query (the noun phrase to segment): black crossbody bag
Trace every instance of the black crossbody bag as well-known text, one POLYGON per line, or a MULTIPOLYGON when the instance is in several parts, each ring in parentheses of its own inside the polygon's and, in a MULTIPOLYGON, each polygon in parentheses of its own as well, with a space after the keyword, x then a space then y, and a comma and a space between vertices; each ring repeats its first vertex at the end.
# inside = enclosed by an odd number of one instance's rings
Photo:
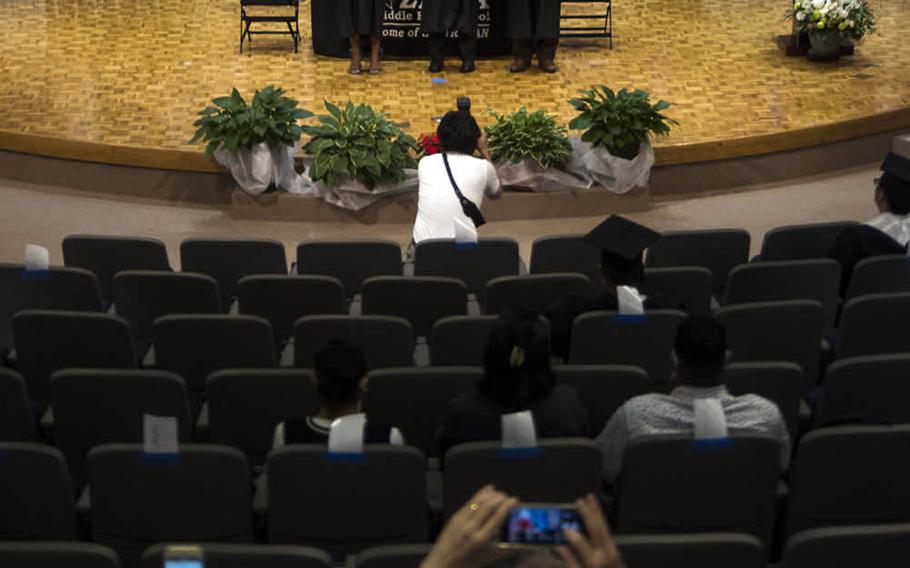
POLYGON ((474 224, 475 228, 478 228, 486 223, 486 221, 477 205, 465 197, 457 185, 453 176, 446 154, 442 154, 443 159, 448 176, 465 215, 471 219, 474 224))

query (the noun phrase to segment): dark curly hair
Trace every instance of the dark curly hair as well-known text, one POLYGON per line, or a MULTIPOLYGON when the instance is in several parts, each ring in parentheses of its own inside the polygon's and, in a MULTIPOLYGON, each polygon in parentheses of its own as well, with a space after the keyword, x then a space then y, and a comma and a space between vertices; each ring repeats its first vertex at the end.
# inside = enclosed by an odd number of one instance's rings
POLYGON ((366 376, 368 368, 365 356, 360 347, 343 339, 336 338, 331 340, 318 350, 314 356, 313 365, 316 381, 316 386, 318 395, 326 405, 334 408, 356 401, 359 395, 358 388, 361 379, 366 376))
POLYGON ((442 119, 437 128, 437 132, 442 150, 446 152, 456 152, 469 155, 473 154, 477 148, 478 140, 481 134, 481 130, 473 116, 467 111, 449 111, 442 119))

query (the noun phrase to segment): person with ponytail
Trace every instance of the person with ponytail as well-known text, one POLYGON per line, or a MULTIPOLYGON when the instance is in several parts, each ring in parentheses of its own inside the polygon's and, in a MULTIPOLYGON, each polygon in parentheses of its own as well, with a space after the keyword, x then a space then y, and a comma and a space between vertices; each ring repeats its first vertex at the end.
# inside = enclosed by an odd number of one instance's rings
POLYGON ((546 323, 534 313, 522 312, 514 315, 504 315, 492 331, 483 357, 484 375, 477 385, 475 393, 455 399, 450 405, 446 418, 438 436, 438 444, 441 455, 453 446, 464 442, 498 440, 502 437, 501 415, 528 410, 532 412, 537 437, 583 437, 592 435, 586 411, 574 389, 556 383, 550 364, 548 331, 546 323))

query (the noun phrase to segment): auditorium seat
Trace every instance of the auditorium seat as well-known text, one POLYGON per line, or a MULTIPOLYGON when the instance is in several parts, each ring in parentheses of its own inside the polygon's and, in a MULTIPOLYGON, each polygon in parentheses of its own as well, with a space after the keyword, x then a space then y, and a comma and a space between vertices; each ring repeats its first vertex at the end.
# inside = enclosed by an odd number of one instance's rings
POLYGON ((0 514, 0 540, 73 540, 76 534, 73 489, 63 455, 59 450, 41 444, 8 442, 0 444, 0 506, 4 514, 0 514))
POLYGON ((754 536, 769 546, 775 519, 775 498, 781 467, 781 447, 776 439, 757 435, 737 435, 723 443, 695 441, 691 435, 645 436, 630 442, 624 452, 621 475, 615 488, 614 530, 620 534, 657 533, 679 533, 701 531, 746 533, 754 536))
POLYGON ((553 370, 557 382, 570 386, 576 390, 582 403, 586 408, 592 429, 590 435, 595 436, 601 432, 617 409, 624 403, 633 397, 645 394, 652 390, 647 373, 639 367, 620 365, 554 365, 553 370))
POLYGON ((142 271, 124 271, 115 275, 113 282, 113 295, 116 313, 127 320, 130 324, 141 357, 151 338, 153 322, 159 317, 172 314, 221 314, 220 294, 217 283, 211 277, 197 274, 142 271))
POLYGON ((526 502, 555 503, 572 502, 590 493, 598 494, 601 483, 601 453, 591 440, 578 438, 540 440, 538 449, 503 452, 502 441, 468 443, 455 446, 446 453, 443 465, 444 513, 448 519, 473 495, 485 485, 492 484, 499 490, 526 502))
POLYGON ((27 310, 18 313, 13 322, 17 350, 16 367, 25 377, 30 397, 46 405, 50 397, 50 376, 59 369, 86 367, 97 368, 136 368, 138 363, 129 326, 123 318, 103 313, 27 310))
MULTIPOLYGON (((97 544, 85 542, 51 542, 29 541, 16 541, 14 542, 0 542, 0 566, 12 568, 120 568, 121 564, 117 555, 114 551, 107 547, 97 544)), ((162 567, 160 563, 156 568, 162 567)))
POLYGON ((306 316, 296 321, 293 346, 294 366, 300 368, 311 368, 314 354, 332 338, 343 338, 360 346, 364 351, 369 369, 410 366, 414 364, 415 335, 412 325, 402 318, 387 316, 306 316))
POLYGON ((53 416, 54 442, 66 457, 71 475, 78 480, 85 480, 85 456, 95 446, 107 443, 141 443, 143 439, 143 414, 177 418, 179 441, 186 443, 192 439, 192 425, 186 388, 183 379, 169 372, 154 370, 71 369, 59 371, 53 375, 51 385, 53 416))
POLYGON ((808 259, 792 261, 772 261, 753 263, 736 267, 730 274, 725 305, 732 305, 756 302, 766 302, 790 300, 814 300, 820 302, 825 312, 827 329, 833 329, 839 300, 840 265, 832 259, 808 259))
POLYGON ((382 240, 352 240, 350 241, 304 241, 299 244, 297 250, 297 272, 302 275, 318 275, 334 277, 341 281, 348 296, 351 297, 360 293, 362 282, 371 277, 383 275, 400 276, 404 272, 400 245, 394 241, 382 240))
POLYGON ((435 322, 440 319, 450 316, 467 315, 468 294, 464 283, 454 278, 433 277, 377 276, 363 282, 361 311, 363 315, 380 315, 400 317, 410 322, 416 335, 420 337, 428 337, 435 322))
POLYGON ((157 367, 177 373, 186 383, 194 416, 198 413, 204 398, 205 382, 210 374, 221 369, 248 368, 268 368, 276 366, 275 346, 270 324, 265 320, 256 316, 206 315, 168 315, 156 319, 153 326, 154 354, 154 363, 157 367))
POLYGON ((345 292, 341 282, 335 278, 322 276, 290 276, 265 275, 243 277, 237 283, 238 310, 240 314, 259 316, 269 321, 272 326, 276 342, 281 343, 285 342, 292 336, 295 320, 307 315, 324 315, 328 314, 341 315, 347 313, 345 292))
POLYGON ((722 298, 727 282, 729 272, 736 266, 748 262, 751 238, 747 231, 740 229, 714 229, 707 230, 671 231, 663 233, 660 239, 648 247, 645 262, 646 268, 662 268, 688 266, 697 266, 709 269, 712 273, 714 294, 718 299, 722 298))
POLYGON ((363 400, 363 409, 371 419, 379 423, 397 426, 401 431, 407 444, 418 448, 428 455, 436 455, 435 434, 445 419, 449 402, 458 396, 475 392, 476 385, 483 376, 481 369, 468 367, 445 367, 441 368, 407 368, 378 370, 370 373, 368 387, 363 400))
POLYGON ((760 254, 760 261, 798 260, 816 258, 828 258, 828 254, 834 242, 844 230, 859 225, 854 221, 839 221, 822 223, 792 225, 775 228, 767 232, 763 239, 760 254))
POLYGON ((787 543, 784 554, 782 568, 854 568, 858 566, 873 566, 877 568, 905 568, 910 558, 910 524, 906 523, 822 528, 804 531, 792 536, 787 543))
POLYGON ((910 262, 906 256, 900 255, 886 255, 884 256, 872 257, 861 260, 856 264, 845 295, 845 301, 865 295, 888 293, 901 293, 910 292, 910 262))
POLYGON ((0 367, 0 442, 24 442, 31 441, 34 436, 35 422, 24 380, 19 373, 11 369, 0 367))
POLYGON ((484 289, 487 283, 497 277, 518 275, 520 271, 520 262, 518 243, 511 238, 481 238, 476 245, 460 245, 451 240, 427 240, 420 243, 415 247, 414 276, 439 276, 450 277, 462 280, 466 285, 469 293, 473 294, 482 301, 484 289))
POLYGON ((415 448, 405 446, 371 445, 364 448, 362 459, 352 458, 347 454, 335 458, 327 454, 325 446, 293 445, 277 449, 269 455, 267 466, 268 540, 274 544, 303 543, 324 549, 338 559, 376 545, 426 542, 428 538, 428 514, 424 455, 415 448))
POLYGON ((646 371, 652 385, 666 385, 669 381, 672 369, 671 353, 678 325, 687 317, 685 313, 674 310, 651 310, 640 316, 625 316, 612 312, 588 312, 577 317, 573 323, 568 363, 573 364, 614 364, 638 366, 646 371))
MULTIPOLYGON (((335 567, 330 556, 324 551, 309 547, 285 545, 206 544, 200 545, 204 559, 204 568, 331 568, 335 567)), ((169 568, 163 563, 166 545, 160 544, 148 548, 143 554, 141 568, 169 568)))
POLYGON ((825 324, 825 314, 822 305, 816 301, 802 300, 753 303, 726 306, 717 311, 716 316, 725 327, 727 332, 728 348, 732 355, 731 362, 785 361, 798 364, 803 372, 803 389, 805 394, 817 384, 822 337, 825 324))
POLYGON ((517 312, 521 310, 531 310, 542 312, 555 302, 573 296, 584 297, 591 294, 592 288, 589 280, 585 275, 576 273, 554 273, 531 275, 498 277, 491 280, 485 285, 483 313, 494 315, 498 315, 504 312, 517 312))
POLYGON ((713 289, 713 277, 710 270, 703 267, 690 266, 686 267, 656 268, 645 269, 643 282, 638 286, 643 295, 659 295, 683 305, 687 313, 694 315, 708 315, 711 311, 713 289))
POLYGON ((91 509, 92 539, 117 551, 125 568, 138 567, 142 552, 150 545, 162 542, 224 542, 247 543, 252 541, 250 482, 246 459, 240 451, 232 448, 204 445, 182 445, 177 456, 157 456, 143 454, 142 444, 110 444, 96 447, 89 453, 87 462, 91 495, 91 509))
POLYGON ((602 281, 600 257, 600 249, 585 240, 583 235, 560 235, 546 236, 535 239, 532 245, 529 273, 534 274, 561 273, 580 273, 586 275, 594 288, 602 288, 602 281))
POLYGON ((809 432, 800 441, 791 477, 791 488, 786 533, 789 537, 803 530, 831 526, 910 522, 910 425, 895 426, 846 426, 823 428, 809 432))
POLYGON ((430 339, 431 361, 433 366, 481 366, 484 352, 491 332, 499 318, 495 316, 453 316, 438 320, 432 330, 430 339))
POLYGON ((432 545, 426 544, 405 544, 403 545, 388 545, 370 548, 358 554, 349 561, 349 568, 419 568, 423 560, 431 550, 432 545))
POLYGON ((165 245, 161 240, 150 238, 119 236, 81 235, 66 236, 61 244, 65 266, 85 269, 95 274, 98 280, 102 296, 109 304, 113 299, 112 285, 114 276, 119 272, 131 270, 163 271, 171 272, 165 245))
POLYGON ((895 294, 875 294, 854 298, 844 305, 840 325, 840 337, 835 350, 838 359, 869 355, 910 352, 910 335, 904 330, 904 324, 910 320, 910 293, 899 293, 895 294))
POLYGON ((254 466, 261 465, 272 446, 275 427, 284 420, 314 415, 318 411, 319 405, 315 387, 308 371, 295 369, 233 369, 214 372, 206 381, 206 392, 210 438, 211 442, 235 447, 243 451, 254 466))
POLYGON ((185 239, 180 246, 181 271, 186 272, 204 274, 214 278, 219 285, 223 310, 228 311, 236 294, 236 283, 241 277, 253 275, 285 275, 289 272, 283 243, 273 240, 193 239, 185 239))
POLYGON ((858 357, 839 360, 829 366, 826 373, 823 395, 819 404, 815 422, 816 426, 848 422, 863 423, 910 423, 910 354, 893 354, 858 357))
POLYGON ((745 534, 727 533, 694 533, 675 535, 620 535, 616 537, 616 542, 626 565, 635 568, 765 568, 766 555, 761 542, 753 536, 745 534))
POLYGON ((800 407, 804 386, 803 372, 799 365, 791 362, 753 362, 749 363, 730 363, 724 370, 723 379, 729 392, 735 396, 750 394, 758 395, 776 404, 787 427, 791 441, 797 440, 800 430, 800 407))

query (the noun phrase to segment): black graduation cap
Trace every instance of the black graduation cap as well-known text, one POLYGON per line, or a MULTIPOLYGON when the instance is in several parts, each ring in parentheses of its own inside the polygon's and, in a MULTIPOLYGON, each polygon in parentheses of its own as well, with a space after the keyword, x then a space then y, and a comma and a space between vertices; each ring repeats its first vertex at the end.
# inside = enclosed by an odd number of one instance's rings
POLYGON ((586 235, 584 239, 602 250, 616 255, 630 261, 634 260, 640 256, 644 250, 659 239, 661 235, 657 232, 623 217, 616 215, 613 214, 586 235))
POLYGON ((904 157, 894 153, 889 153, 882 164, 883 174, 879 183, 879 187, 884 193, 892 213, 903 215, 910 213, 910 159, 904 157))
POLYGON ((889 152, 882 164, 881 169, 888 175, 899 179, 905 183, 910 184, 910 159, 892 152, 889 152))

